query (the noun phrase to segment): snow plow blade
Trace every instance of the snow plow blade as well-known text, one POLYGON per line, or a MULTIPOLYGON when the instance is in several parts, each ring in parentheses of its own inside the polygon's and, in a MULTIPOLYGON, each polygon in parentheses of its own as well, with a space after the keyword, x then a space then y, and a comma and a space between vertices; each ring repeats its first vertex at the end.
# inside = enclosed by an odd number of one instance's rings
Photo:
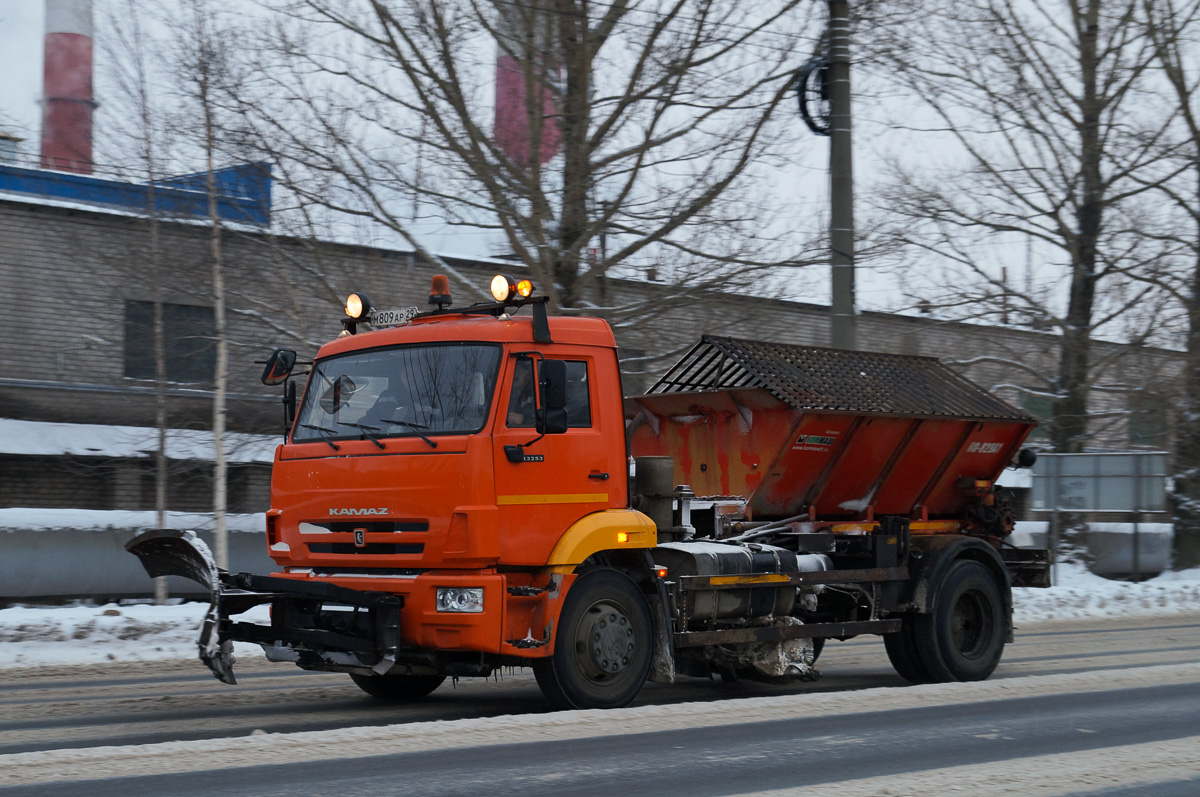
POLYGON ((208 546, 194 532, 160 529, 146 532, 129 541, 125 548, 138 557, 147 573, 152 577, 173 575, 185 577, 207 587, 210 595, 210 606, 206 613, 198 642, 200 659, 208 666, 218 680, 231 685, 237 682, 232 670, 234 662, 232 639, 219 639, 222 612, 221 601, 222 597, 221 572, 208 546))
POLYGON ((235 684, 233 646, 235 640, 263 645, 269 655, 283 656, 272 660, 293 660, 303 667, 380 674, 394 667, 401 644, 399 628, 403 598, 397 595, 356 590, 320 581, 307 582, 247 573, 232 574, 217 567, 211 551, 194 532, 159 529, 143 533, 126 544, 125 548, 139 558, 150 577, 169 575, 186 577, 209 588, 210 602, 199 639, 199 657, 220 682, 235 684), (229 619, 256 606, 270 603, 273 609, 270 626, 229 619))

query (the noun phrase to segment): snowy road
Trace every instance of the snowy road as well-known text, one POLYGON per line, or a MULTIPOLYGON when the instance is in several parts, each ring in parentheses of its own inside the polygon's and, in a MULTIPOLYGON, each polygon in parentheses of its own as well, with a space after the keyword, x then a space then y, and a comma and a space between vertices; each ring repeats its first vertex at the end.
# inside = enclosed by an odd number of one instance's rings
MULTIPOLYGON (((1032 626, 1020 630, 993 679, 986 683, 900 688, 877 639, 830 643, 820 661, 827 677, 815 684, 780 687, 700 681, 647 688, 633 708, 615 712, 563 712, 552 715, 529 676, 511 676, 497 682, 462 681, 456 690, 446 686, 421 706, 397 709, 371 704, 344 676, 303 673, 283 665, 247 662, 240 687, 223 687, 192 662, 0 671, 0 793, 77 794, 80 784, 54 786, 47 781, 118 777, 86 786, 93 795, 140 793, 216 794, 221 781, 246 793, 390 793, 385 783, 400 772, 427 773, 416 781, 405 775, 406 794, 460 794, 465 781, 433 777, 451 760, 462 778, 489 780, 488 769, 508 761, 500 792, 571 794, 587 772, 620 791, 672 793, 668 785, 702 777, 700 793, 736 793, 847 779, 861 780, 861 792, 839 785, 839 795, 874 794, 908 769, 955 783, 954 765, 987 762, 998 778, 1041 771, 1099 773, 1101 786, 1126 785, 1137 772, 1152 773, 1157 786, 1187 784, 1200 768, 1200 656, 1200 614, 1032 626), (353 758, 382 750, 407 752, 355 760, 352 769, 324 765, 288 768, 285 776, 263 764, 282 763, 290 756, 353 758), (194 781, 170 773, 233 766, 247 769, 194 781), (505 743, 500 749, 473 750, 467 761, 445 747, 505 743), (703 761, 744 762, 727 769, 704 769, 703 761), (1040 764, 996 763, 1041 755, 1040 764), (818 723, 799 719, 815 710, 829 717, 818 723), (522 743, 554 739, 552 751, 522 743), (794 761, 779 751, 809 751, 794 761), (119 776, 135 774, 152 779, 133 782, 119 776), (737 729, 696 730, 733 723, 737 729)), ((1011 793, 1073 793, 1040 787, 1026 783, 1011 793)))

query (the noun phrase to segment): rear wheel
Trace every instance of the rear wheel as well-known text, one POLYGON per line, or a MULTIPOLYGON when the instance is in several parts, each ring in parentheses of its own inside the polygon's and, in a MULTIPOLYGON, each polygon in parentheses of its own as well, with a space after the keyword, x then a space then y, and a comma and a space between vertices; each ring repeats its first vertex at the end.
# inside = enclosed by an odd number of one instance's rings
POLYGON ((560 616, 554 652, 550 657, 534 660, 533 667, 536 679, 546 697, 559 708, 615 708, 627 705, 637 696, 647 679, 653 651, 652 621, 646 600, 632 580, 616 570, 603 569, 582 574, 570 588, 560 616))
POLYGON ((915 617, 914 636, 917 653, 924 668, 934 681, 972 681, 986 679, 994 670, 1000 660, 1005 642, 1005 618, 1000 589, 993 574, 982 563, 963 560, 954 565, 937 588, 932 611, 915 617))
POLYGON ((445 681, 445 676, 431 675, 362 675, 353 673, 349 676, 357 686, 371 696, 390 702, 409 702, 426 696, 438 688, 445 681))
POLYGON ((932 680, 928 672, 922 663, 917 651, 913 628, 915 615, 904 616, 901 630, 883 635, 884 644, 889 659, 897 673, 903 678, 913 683, 926 683, 932 680))

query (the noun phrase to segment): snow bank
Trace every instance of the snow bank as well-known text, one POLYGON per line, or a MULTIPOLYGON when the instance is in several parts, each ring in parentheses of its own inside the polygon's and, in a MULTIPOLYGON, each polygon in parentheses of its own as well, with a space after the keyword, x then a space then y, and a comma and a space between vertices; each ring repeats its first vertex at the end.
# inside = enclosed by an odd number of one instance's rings
POLYGON ((1155 616, 1200 611, 1200 568, 1177 573, 1168 571, 1153 579, 1138 583, 1109 580, 1088 571, 1081 563, 1067 563, 1058 565, 1056 586, 1048 589, 1014 588, 1014 621, 1017 625, 1049 621, 1126 616, 1155 616))
MULTIPOLYGON (((51 607, 18 606, 0 610, 0 668, 102 663, 108 661, 145 661, 196 658, 198 632, 208 605, 205 601, 162 606, 143 604, 124 605, 110 604, 98 606, 82 604, 51 607)), ((260 606, 240 616, 253 622, 269 623, 267 606, 260 606)), ((238 657, 262 656, 260 646, 237 642, 235 652, 238 657)))

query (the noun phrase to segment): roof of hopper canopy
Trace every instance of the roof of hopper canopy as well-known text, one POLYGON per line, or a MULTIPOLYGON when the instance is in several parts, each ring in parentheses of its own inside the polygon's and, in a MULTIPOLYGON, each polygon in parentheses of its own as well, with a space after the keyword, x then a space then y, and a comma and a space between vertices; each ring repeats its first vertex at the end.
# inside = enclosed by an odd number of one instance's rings
POLYGON ((706 335, 647 392, 653 394, 708 391, 759 386, 795 409, 1007 420, 1031 420, 1031 416, 999 399, 933 358, 835 349, 755 341, 706 335))

